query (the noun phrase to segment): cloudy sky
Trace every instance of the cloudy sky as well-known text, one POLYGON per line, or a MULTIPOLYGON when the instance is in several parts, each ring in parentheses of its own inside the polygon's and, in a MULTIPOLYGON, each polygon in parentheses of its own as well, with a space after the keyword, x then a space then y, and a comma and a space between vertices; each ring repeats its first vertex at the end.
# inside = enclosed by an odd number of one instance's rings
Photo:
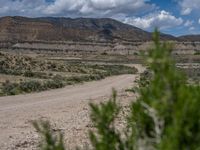
POLYGON ((80 17, 99 17, 113 18, 118 20, 138 27, 144 29, 148 31, 152 31, 156 27, 160 28, 161 31, 167 33, 172 34, 176 36, 186 34, 200 34, 200 0, 0 0, 0 16, 17 16, 40 17, 44 16, 67 17, 73 17, 71 18, 80 17))

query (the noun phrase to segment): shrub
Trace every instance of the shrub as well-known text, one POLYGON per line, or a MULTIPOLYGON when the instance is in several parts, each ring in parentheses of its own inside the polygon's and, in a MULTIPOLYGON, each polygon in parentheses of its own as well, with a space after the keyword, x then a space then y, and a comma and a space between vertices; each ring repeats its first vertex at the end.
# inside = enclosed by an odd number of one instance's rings
POLYGON ((64 82, 61 80, 50 80, 52 81, 47 81, 44 85, 45 89, 52 89, 61 88, 65 86, 64 82))
POLYGON ((34 73, 32 71, 28 70, 24 72, 24 76, 29 77, 34 77, 34 73))
POLYGON ((34 127, 35 127, 38 132, 42 133, 44 139, 45 139, 43 143, 41 143, 41 149, 44 150, 65 150, 64 144, 63 142, 63 138, 62 134, 60 134, 57 136, 53 136, 53 132, 51 128, 49 123, 47 122, 43 122, 40 124, 36 122, 33 122, 34 127))
POLYGON ((198 51, 193 54, 195 55, 200 55, 200 52, 198 51))
POLYGON ((2 86, 2 90, 1 95, 16 95, 22 93, 28 93, 42 91, 49 89, 52 89, 61 88, 65 86, 65 83, 63 81, 59 80, 49 80, 43 83, 40 81, 36 81, 32 80, 34 81, 25 81, 25 82, 23 81, 19 83, 11 83, 8 81, 4 82, 2 86))
POLYGON ((19 84, 15 83, 12 83, 7 80, 6 82, 2 84, 2 88, 3 86, 2 91, 2 95, 15 95, 20 93, 21 92, 19 88, 19 84))
POLYGON ((29 93, 31 92, 44 90, 42 83, 39 81, 30 81, 26 82, 21 82, 19 85, 20 90, 24 92, 29 93))
POLYGON ((13 69, 5 69, 1 68, 0 70, 0 74, 1 73, 12 75, 21 75, 24 73, 22 71, 13 69))

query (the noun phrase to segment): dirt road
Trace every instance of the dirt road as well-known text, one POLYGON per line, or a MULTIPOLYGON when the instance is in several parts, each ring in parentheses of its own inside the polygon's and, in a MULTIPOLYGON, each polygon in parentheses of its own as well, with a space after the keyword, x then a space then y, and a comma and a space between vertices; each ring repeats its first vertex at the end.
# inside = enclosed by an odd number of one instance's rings
POLYGON ((0 149, 3 150, 9 149, 18 150, 16 149, 22 150, 27 149, 25 150, 35 149, 36 142, 39 136, 35 132, 31 124, 31 121, 41 119, 47 120, 51 120, 54 127, 65 133, 65 140, 67 144, 73 148, 74 144, 81 143, 82 145, 86 144, 85 138, 86 139, 88 123, 89 123, 88 103, 93 100, 98 100, 107 99, 110 95, 113 87, 118 91, 122 91, 127 88, 133 85, 133 82, 138 75, 121 75, 119 76, 110 77, 100 81, 96 81, 72 86, 68 86, 62 89, 60 89, 24 95, 3 97, 0 98, 0 149))

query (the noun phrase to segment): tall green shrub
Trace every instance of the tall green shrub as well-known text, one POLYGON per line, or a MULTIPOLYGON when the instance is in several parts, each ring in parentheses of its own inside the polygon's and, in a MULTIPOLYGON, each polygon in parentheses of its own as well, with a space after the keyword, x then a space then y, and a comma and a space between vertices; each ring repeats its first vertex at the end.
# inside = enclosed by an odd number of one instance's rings
POLYGON ((45 140, 41 142, 40 145, 41 150, 65 150, 65 147, 63 142, 63 138, 62 134, 56 135, 54 135, 49 123, 47 122, 43 122, 37 123, 39 122, 33 122, 33 124, 36 130, 42 134, 44 139, 45 140))
POLYGON ((171 49, 171 45, 165 43, 161 44, 159 40, 159 36, 158 32, 154 32, 154 38, 155 48, 151 49, 147 60, 149 67, 153 74, 153 76, 148 85, 139 89, 140 96, 136 103, 132 103, 131 113, 130 118, 131 123, 134 124, 135 139, 140 147, 139 142, 143 141, 143 146, 146 145, 147 149, 151 147, 155 149, 168 150, 184 150, 188 149, 193 150, 200 149, 200 111, 197 109, 200 104, 200 90, 199 86, 191 86, 187 85, 187 81, 184 74, 176 70, 175 64, 170 55, 171 49))

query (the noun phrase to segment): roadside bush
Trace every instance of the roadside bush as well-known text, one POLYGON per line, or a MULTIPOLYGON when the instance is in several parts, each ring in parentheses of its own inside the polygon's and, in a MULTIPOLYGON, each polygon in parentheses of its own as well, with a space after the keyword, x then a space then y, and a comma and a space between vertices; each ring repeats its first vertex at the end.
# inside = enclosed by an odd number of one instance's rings
POLYGON ((113 75, 128 74, 133 74, 137 73, 137 69, 133 67, 130 67, 122 65, 105 65, 104 67, 103 65, 105 72, 106 70, 107 74, 106 72, 107 76, 113 75))
POLYGON ((44 150, 65 150, 65 147, 63 141, 63 135, 61 134, 55 136, 53 133, 53 132, 49 123, 47 122, 37 123, 39 122, 33 122, 33 124, 37 131, 41 133, 43 135, 44 141, 42 141, 41 145, 41 149, 44 150))
POLYGON ((41 82, 39 81, 30 81, 26 82, 21 82, 19 85, 20 90, 24 92, 28 93, 32 92, 45 90, 41 82))
POLYGON ((12 83, 8 81, 4 82, 2 86, 2 90, 1 94, 2 96, 5 95, 16 95, 22 93, 26 93, 37 92, 46 90, 51 89, 61 88, 65 86, 65 83, 63 81, 59 80, 49 80, 45 82, 38 81, 34 81, 35 80, 31 81, 25 81, 18 83, 12 83))
POLYGON ((29 81, 17 83, 12 83, 8 81, 4 82, 6 83, 3 83, 2 87, 2 91, 3 95, 16 95, 22 93, 28 93, 38 91, 44 90, 42 85, 43 84, 38 81, 29 81))
POLYGON ((60 80, 50 80, 52 81, 48 81, 45 83, 44 84, 45 89, 52 89, 61 88, 65 86, 64 82, 60 80))
POLYGON ((149 70, 148 69, 146 70, 142 73, 140 75, 140 79, 138 83, 140 87, 145 87, 149 85, 150 81, 153 77, 153 73, 149 70))
POLYGON ((101 73, 102 74, 96 74, 92 75, 94 74, 79 76, 75 76, 69 77, 65 79, 66 82, 71 84, 80 83, 91 81, 96 80, 100 80, 105 78, 107 76, 105 75, 101 73))
POLYGON ((20 85, 16 83, 12 83, 7 80, 6 82, 2 84, 2 95, 15 95, 20 93, 21 92, 19 86, 20 85))

